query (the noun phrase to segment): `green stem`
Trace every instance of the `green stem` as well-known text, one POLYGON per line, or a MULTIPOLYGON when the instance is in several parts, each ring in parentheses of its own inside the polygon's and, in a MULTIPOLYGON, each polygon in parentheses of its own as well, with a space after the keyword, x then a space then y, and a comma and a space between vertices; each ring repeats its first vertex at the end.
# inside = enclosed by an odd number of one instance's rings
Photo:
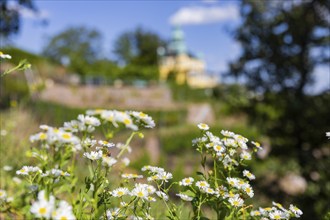
POLYGON ((132 133, 128 139, 127 139, 125 144, 124 146, 116 157, 116 159, 119 159, 121 156, 125 151, 126 149, 127 151, 127 148, 131 141, 134 136, 137 132, 132 132, 132 133))

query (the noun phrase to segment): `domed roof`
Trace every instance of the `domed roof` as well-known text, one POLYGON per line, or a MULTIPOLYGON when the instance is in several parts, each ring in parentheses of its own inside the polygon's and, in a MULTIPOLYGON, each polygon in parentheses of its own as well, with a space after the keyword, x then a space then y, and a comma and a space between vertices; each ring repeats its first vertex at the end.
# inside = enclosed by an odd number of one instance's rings
POLYGON ((185 54, 187 51, 186 45, 184 39, 184 33, 180 27, 179 26, 175 26, 172 31, 172 37, 168 47, 170 53, 179 54, 185 54))

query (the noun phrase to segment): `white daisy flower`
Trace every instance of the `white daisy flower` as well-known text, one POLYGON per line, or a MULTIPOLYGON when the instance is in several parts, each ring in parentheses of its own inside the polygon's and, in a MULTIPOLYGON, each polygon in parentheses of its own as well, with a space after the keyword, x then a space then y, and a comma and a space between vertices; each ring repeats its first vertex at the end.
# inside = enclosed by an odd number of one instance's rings
POLYGON ((203 123, 200 123, 197 125, 199 129, 207 131, 208 129, 209 131, 209 126, 207 124, 203 123))
POLYGON ((109 141, 99 140, 98 143, 100 145, 103 147, 111 148, 115 146, 115 144, 113 143, 107 142, 109 141))
POLYGON ((6 171, 10 171, 14 168, 11 166, 5 165, 4 167, 3 165, 3 170, 6 171))
POLYGON ((12 58, 11 55, 7 54, 4 54, 1 50, 0 53, 0 58, 5 59, 11 59, 12 58))
POLYGON ((143 178, 143 175, 131 174, 129 174, 125 173, 127 174, 122 174, 121 177, 125 179, 139 179, 143 178))
POLYGON ((182 179, 179 183, 179 185, 188 186, 190 186, 194 181, 195 180, 191 177, 186 178, 182 179))
POLYGON ((21 169, 16 171, 16 174, 19 175, 29 175, 29 173, 39 172, 40 173, 42 172, 40 168, 39 167, 27 166, 23 166, 21 169))
POLYGON ((117 163, 117 160, 115 158, 106 156, 103 155, 102 158, 102 164, 106 166, 111 167, 116 163, 117 163))
POLYGON ((258 150, 262 150, 262 148, 260 144, 260 143, 252 141, 251 142, 258 150))
POLYGON ((230 137, 234 137, 235 135, 235 133, 227 130, 222 130, 221 133, 223 136, 230 137))
POLYGON ((123 187, 119 188, 118 188, 112 191, 111 194, 112 196, 117 197, 121 197, 125 195, 128 195, 129 194, 129 190, 127 188, 123 187))
POLYGON ((246 170, 243 171, 243 176, 247 177, 249 180, 254 180, 255 179, 255 175, 253 175, 250 171, 246 170))
POLYGON ((228 147, 232 147, 236 148, 238 146, 237 141, 231 138, 224 138, 223 141, 224 145, 228 147))
POLYGON ((138 121, 142 122, 144 127, 149 128, 153 128, 155 127, 155 123, 153 119, 149 116, 146 114, 142 112, 130 111, 132 112, 128 112, 131 116, 137 119, 138 119, 138 121))
POLYGON ((239 179, 237 178, 227 177, 226 179, 229 184, 234 187, 239 188, 239 179))
POLYGON ((198 183, 197 181, 195 185, 200 189, 208 188, 209 186, 209 184, 205 181, 198 181, 198 183))
POLYGON ((147 199, 149 195, 147 188, 144 185, 140 184, 136 184, 134 189, 132 190, 130 194, 132 195, 130 196, 135 196, 139 198, 141 198, 147 200, 147 199))
POLYGON ((129 166, 130 163, 130 159, 126 157, 121 160, 122 162, 125 166, 129 166))
POLYGON ((114 209, 110 209, 106 211, 107 220, 112 220, 117 219, 118 216, 120 212, 120 208, 112 208, 114 209))
POLYGON ((290 205, 289 209, 295 216, 296 217, 300 217, 303 213, 300 209, 295 206, 291 204, 290 205))
POLYGON ((275 211, 269 213, 270 220, 271 219, 277 219, 275 220, 281 219, 285 219, 285 214, 284 212, 279 210, 275 210, 275 211))
POLYGON ((87 115, 85 116, 81 114, 79 115, 78 116, 78 120, 82 123, 86 125, 90 125, 96 127, 101 125, 99 124, 101 124, 99 119, 95 117, 87 115))
POLYGON ((44 190, 43 190, 38 193, 38 200, 33 203, 30 209, 31 213, 33 213, 36 217, 40 218, 44 218, 49 219, 54 209, 55 204, 55 200, 54 196, 50 195, 48 200, 48 198, 47 198, 44 190))
POLYGON ((227 149, 225 147, 219 144, 215 144, 213 147, 213 148, 217 153, 221 153, 225 151, 227 149))
POLYGON ((249 152, 245 151, 243 151, 240 155, 240 157, 244 160, 251 160, 251 154, 249 152))
POLYGON ((141 168, 143 169, 140 170, 145 171, 151 171, 153 173, 160 173, 165 172, 164 168, 158 167, 148 165, 141 168))
POLYGON ((250 214, 252 216, 261 216, 261 212, 257 210, 253 210, 255 211, 251 211, 250 214))
POLYGON ((0 190, 0 200, 5 200, 7 196, 7 194, 5 190, 1 189, 0 190))
POLYGON ((182 200, 187 201, 192 201, 193 199, 194 198, 187 195, 180 193, 175 195, 179 196, 182 200))
POLYGON ((247 187, 243 187, 244 192, 251 198, 254 196, 254 192, 252 188, 253 187, 248 186, 247 187))
POLYGON ((89 153, 86 152, 82 155, 85 157, 93 161, 102 158, 102 154, 103 155, 101 150, 97 151, 92 151, 89 153))
POLYGON ((59 206, 52 214, 53 216, 51 217, 55 220, 74 220, 76 219, 74 215, 72 210, 72 206, 67 203, 67 202, 62 200, 62 201, 59 202, 59 206))
POLYGON ((236 207, 240 207, 243 206, 244 202, 244 200, 239 197, 235 196, 237 197, 229 198, 228 200, 232 206, 236 207))
POLYGON ((168 182, 168 180, 173 178, 173 175, 171 173, 167 172, 164 171, 164 172, 157 173, 156 175, 158 180, 162 180, 166 182, 168 182))
POLYGON ((206 193, 211 195, 216 194, 216 191, 213 189, 209 187, 205 188, 203 188, 202 191, 206 193))
POLYGON ((166 201, 168 201, 168 197, 169 198, 167 194, 161 191, 156 191, 156 193, 155 191, 156 195, 166 201))

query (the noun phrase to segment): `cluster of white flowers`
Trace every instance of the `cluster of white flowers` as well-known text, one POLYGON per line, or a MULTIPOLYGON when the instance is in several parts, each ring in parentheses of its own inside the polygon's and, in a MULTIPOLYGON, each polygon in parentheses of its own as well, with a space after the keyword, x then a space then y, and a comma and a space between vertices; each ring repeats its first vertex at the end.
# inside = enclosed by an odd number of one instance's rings
POLYGON ((42 178, 43 177, 49 176, 54 177, 56 178, 61 176, 66 177, 70 176, 71 175, 67 172, 65 172, 59 169, 54 169, 56 168, 52 169, 41 174, 42 178))
POLYGON ((142 179, 143 177, 143 175, 133 174, 131 174, 125 173, 121 175, 122 178, 127 179, 142 179))
POLYGON ((92 151, 88 153, 89 152, 86 152, 82 155, 85 157, 93 161, 96 160, 98 160, 102 158, 103 153, 100 149, 99 151, 92 151))
POLYGON ((155 123, 151 117, 146 114, 141 112, 132 111, 122 112, 124 111, 110 110, 104 110, 101 109, 97 110, 89 110, 85 113, 88 115, 98 115, 103 120, 111 123, 116 127, 117 127, 121 124, 125 126, 127 128, 131 129, 135 131, 139 129, 139 127, 142 128, 151 128, 155 127, 155 123))
POLYGON ((71 133, 72 132, 67 131, 63 128, 55 128, 45 125, 40 126, 40 127, 43 131, 38 133, 31 136, 30 135, 30 140, 32 143, 37 141, 41 141, 47 144, 46 146, 55 144, 56 143, 65 144, 69 144, 73 146, 80 145, 80 139, 76 136, 71 133))
POLYGON ((153 186, 148 184, 136 183, 134 188, 131 190, 130 194, 131 196, 135 196, 141 199, 151 202, 155 202, 157 200, 153 197, 150 196, 156 192, 156 188, 153 186))
POLYGON ((144 113, 143 112, 129 111, 128 114, 134 118, 137 123, 142 125, 147 128, 153 128, 155 127, 155 123, 153 119, 151 117, 144 113))
POLYGON ((186 201, 192 201, 193 199, 193 197, 187 195, 182 193, 177 193, 179 194, 175 194, 183 200, 186 201))
POLYGON ((162 168, 148 165, 146 166, 145 166, 140 170, 144 171, 148 171, 149 176, 150 175, 147 179, 147 181, 155 181, 160 180, 165 182, 169 182, 167 181, 173 178, 173 177, 172 173, 168 172, 167 172, 162 168))
POLYGON ((38 218, 50 219, 51 218, 56 220, 60 220, 67 219, 74 220, 76 219, 73 213, 72 208, 67 202, 63 200, 59 201, 58 206, 57 208, 56 205, 55 197, 51 195, 50 194, 48 199, 47 196, 44 190, 43 190, 38 193, 38 200, 32 203, 30 210, 32 214, 33 214, 38 218))
POLYGON ((42 173, 42 171, 39 167, 35 166, 23 166, 21 169, 16 171, 16 174, 19 175, 29 175, 30 173, 34 173, 39 172, 37 173, 42 173))
POLYGON ((255 210, 251 211, 250 215, 254 217, 261 217, 266 219, 270 218, 271 219, 290 219, 291 217, 295 217, 299 218, 303 213, 300 209, 295 206, 291 204, 290 203, 289 209, 285 209, 281 204, 274 202, 273 203, 273 207, 260 208, 257 210, 255 210))
POLYGON ((69 122, 65 122, 64 124, 64 128, 72 132, 86 131, 90 133, 94 131, 95 129, 95 127, 97 127, 101 125, 101 123, 99 119, 95 117, 87 115, 83 115, 81 114, 79 115, 78 116, 78 120, 73 120, 69 122))

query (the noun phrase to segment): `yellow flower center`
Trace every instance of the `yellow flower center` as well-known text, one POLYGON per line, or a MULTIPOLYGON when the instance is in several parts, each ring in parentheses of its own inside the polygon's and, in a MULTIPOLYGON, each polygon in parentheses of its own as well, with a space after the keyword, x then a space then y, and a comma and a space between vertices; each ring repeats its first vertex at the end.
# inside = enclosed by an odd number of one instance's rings
POLYGON ((119 191, 118 194, 120 196, 124 195, 124 192, 123 191, 119 191))
POLYGON ((137 193, 138 198, 139 197, 143 197, 144 195, 144 193, 140 191, 140 192, 137 193))
POLYGON ((65 216, 61 216, 60 220, 67 220, 69 219, 65 216))
POLYGON ((39 213, 42 215, 46 214, 47 210, 45 207, 43 207, 39 209, 39 213))
POLYGON ((67 133, 65 133, 61 136, 65 139, 70 139, 71 137, 71 135, 67 133))
POLYGON ((239 202, 238 201, 234 201, 233 204, 234 206, 238 206, 239 204, 239 202))
POLYGON ((191 182, 190 179, 186 179, 185 182, 186 183, 190 183, 191 182))
POLYGON ((47 134, 43 133, 41 133, 39 137, 41 140, 45 140, 47 138, 47 134))
POLYGON ((144 117, 146 117, 146 114, 145 114, 141 112, 140 111, 139 116, 143 118, 144 117))
POLYGON ((127 125, 131 124, 131 120, 126 118, 127 119, 123 119, 125 120, 123 121, 125 125, 127 125))
POLYGON ((274 215, 274 219, 281 219, 281 216, 279 215, 274 215))

